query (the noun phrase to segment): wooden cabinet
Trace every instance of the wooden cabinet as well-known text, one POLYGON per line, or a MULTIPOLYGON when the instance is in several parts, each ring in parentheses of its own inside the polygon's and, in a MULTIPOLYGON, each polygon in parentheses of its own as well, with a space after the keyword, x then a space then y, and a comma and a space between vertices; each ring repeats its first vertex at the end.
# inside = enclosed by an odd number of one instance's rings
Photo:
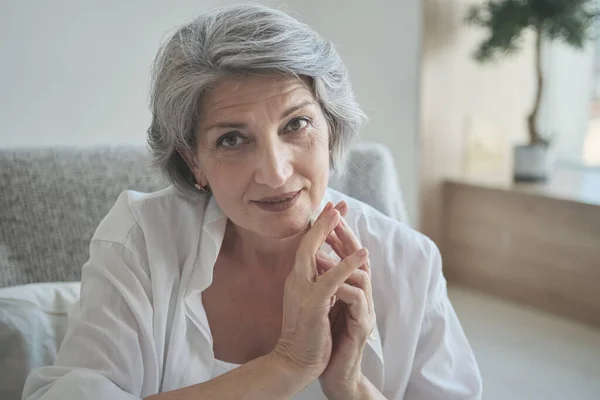
POLYGON ((440 246, 444 260, 444 271, 449 281, 455 281, 491 293, 600 327, 600 180, 597 188, 599 196, 597 202, 590 196, 568 195, 548 185, 487 185, 453 179, 444 184, 442 238, 440 246))

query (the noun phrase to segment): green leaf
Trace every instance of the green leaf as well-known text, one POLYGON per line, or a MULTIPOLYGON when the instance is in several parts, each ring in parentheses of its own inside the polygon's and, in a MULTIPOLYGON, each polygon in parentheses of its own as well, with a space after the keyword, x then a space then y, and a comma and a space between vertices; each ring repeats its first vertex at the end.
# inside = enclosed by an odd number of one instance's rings
POLYGON ((568 44, 580 49, 591 36, 592 27, 599 15, 599 11, 595 6, 595 0, 489 0, 480 5, 470 7, 464 20, 468 23, 482 27, 487 30, 488 35, 479 45, 474 55, 477 60, 482 62, 491 60, 511 54, 518 50, 524 31, 531 29, 539 30, 543 38, 551 40, 561 40, 568 44))

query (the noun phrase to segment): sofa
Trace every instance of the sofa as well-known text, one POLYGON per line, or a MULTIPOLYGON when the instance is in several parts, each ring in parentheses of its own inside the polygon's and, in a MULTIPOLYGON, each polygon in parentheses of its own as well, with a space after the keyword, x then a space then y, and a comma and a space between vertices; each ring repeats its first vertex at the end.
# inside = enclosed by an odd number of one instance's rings
MULTIPOLYGON (((144 192, 152 191, 165 187, 167 183, 162 176, 150 167, 144 147, 124 146, 114 147, 52 147, 0 149, 0 400, 19 399, 26 377, 31 370, 53 362, 67 327, 69 311, 78 298, 81 269, 88 257, 88 245, 96 227, 122 191, 128 189, 144 192)), ((349 154, 347 173, 342 176, 333 174, 329 186, 367 203, 391 217, 408 223, 392 155, 382 145, 363 143, 353 147, 349 154)))

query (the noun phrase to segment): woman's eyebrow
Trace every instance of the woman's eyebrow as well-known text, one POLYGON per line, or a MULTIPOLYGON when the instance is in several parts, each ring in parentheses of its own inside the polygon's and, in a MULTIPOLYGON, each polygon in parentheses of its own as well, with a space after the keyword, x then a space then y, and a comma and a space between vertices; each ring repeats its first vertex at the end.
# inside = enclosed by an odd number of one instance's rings
POLYGON ((242 123, 226 122, 221 122, 210 125, 205 130, 205 131, 209 131, 216 128, 223 129, 244 129, 248 126, 247 125, 242 123))
MULTIPOLYGON (((216 128, 223 129, 243 129, 247 128, 247 125, 243 123, 227 122, 218 122, 207 127, 204 131, 209 131, 216 128)), ((296 105, 292 106, 286 110, 282 113, 281 120, 292 114, 296 111, 305 107, 309 105, 313 105, 314 101, 310 100, 306 100, 296 105)))
POLYGON ((281 119, 283 119, 298 110, 309 105, 313 105, 315 101, 310 100, 306 100, 294 106, 292 106, 283 112, 281 119))

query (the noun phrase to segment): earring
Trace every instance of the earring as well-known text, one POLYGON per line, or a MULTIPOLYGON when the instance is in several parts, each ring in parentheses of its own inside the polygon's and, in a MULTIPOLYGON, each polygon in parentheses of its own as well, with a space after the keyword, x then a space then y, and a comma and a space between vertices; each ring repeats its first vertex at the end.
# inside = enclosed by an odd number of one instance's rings
POLYGON ((204 186, 202 186, 198 183, 195 183, 194 186, 196 189, 204 193, 208 192, 210 188, 208 184, 204 186))

